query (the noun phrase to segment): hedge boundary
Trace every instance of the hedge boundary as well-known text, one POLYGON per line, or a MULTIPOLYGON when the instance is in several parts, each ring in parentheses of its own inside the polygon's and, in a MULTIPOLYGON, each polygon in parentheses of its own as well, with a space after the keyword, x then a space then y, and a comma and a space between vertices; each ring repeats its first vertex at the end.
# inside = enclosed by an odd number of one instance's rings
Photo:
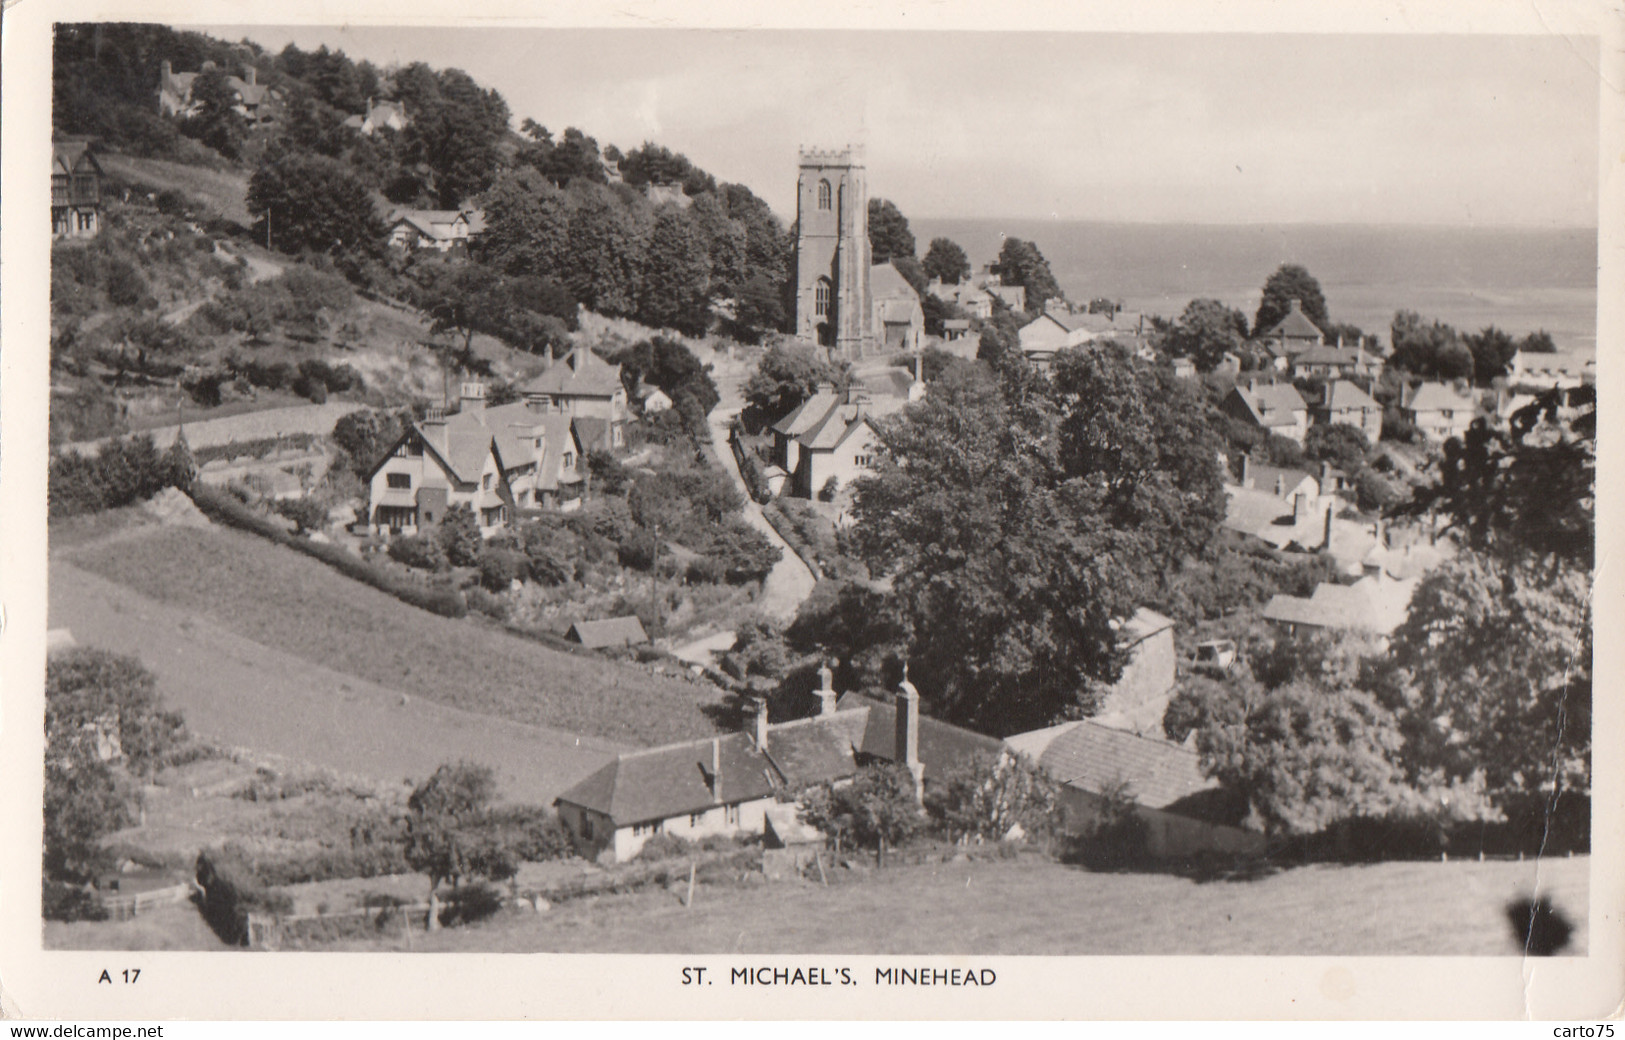
POLYGON ((467 615, 467 606, 460 592, 453 589, 424 588, 398 579, 338 546, 294 536, 267 518, 255 513, 229 493, 195 480, 186 491, 201 511, 212 519, 259 536, 314 558, 334 568, 347 576, 388 594, 408 604, 444 617, 459 619, 467 615))

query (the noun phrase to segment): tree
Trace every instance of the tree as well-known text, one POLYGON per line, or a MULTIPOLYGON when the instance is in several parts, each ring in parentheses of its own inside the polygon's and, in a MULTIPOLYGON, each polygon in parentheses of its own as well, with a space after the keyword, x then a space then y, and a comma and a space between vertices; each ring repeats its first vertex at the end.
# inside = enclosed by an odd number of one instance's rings
POLYGON ((868 203, 868 230, 871 249, 871 262, 876 264, 885 263, 895 258, 915 256, 916 248, 915 240, 906 218, 893 202, 885 199, 871 198, 868 203))
POLYGON ((219 152, 228 159, 239 159, 245 134, 241 117, 235 110, 237 100, 224 72, 216 66, 200 71, 193 81, 189 97, 196 110, 187 117, 183 125, 184 132, 219 152))
POLYGON ((1406 803, 1406 789, 1396 763, 1402 738, 1394 715, 1367 692, 1297 679, 1267 692, 1247 679, 1223 685, 1207 684, 1194 691, 1200 700, 1181 704, 1178 711, 1195 732, 1203 770, 1248 803, 1252 818, 1267 835, 1316 833, 1337 822, 1356 817, 1381 817, 1406 803))
POLYGON ((392 446, 404 431, 406 423, 400 415, 363 408, 346 414, 337 421, 331 435, 333 443, 344 452, 351 468, 359 478, 366 479, 385 451, 392 446))
POLYGON ((1531 803, 1551 809, 1563 794, 1590 794, 1592 675, 1591 581, 1589 571, 1565 562, 1555 566, 1527 557, 1518 561, 1469 550, 1423 578, 1412 597, 1409 614, 1392 639, 1392 661, 1399 670, 1388 695, 1406 717, 1407 764, 1413 774, 1463 781, 1479 777, 1493 804, 1505 810, 1542 811, 1531 803))
POLYGON ((664 336, 657 336, 633 345, 612 359, 621 366, 623 381, 630 391, 641 383, 647 383, 663 391, 675 401, 681 396, 693 397, 703 414, 708 414, 720 401, 720 395, 707 367, 680 341, 664 336))
POLYGON ((481 199, 487 222, 486 232, 480 236, 476 252, 478 259, 508 274, 560 278, 568 271, 569 249, 569 213, 565 194, 534 169, 522 166, 502 172, 481 199))
POLYGON ((1191 358, 1201 372, 1211 371, 1221 362, 1225 353, 1238 353, 1247 331, 1246 317, 1241 313, 1214 299, 1195 299, 1187 305, 1175 326, 1165 338, 1165 349, 1171 356, 1191 358))
POLYGON ((1492 325, 1475 334, 1465 334, 1460 339, 1472 355, 1472 370, 1478 385, 1487 386, 1496 378, 1505 374, 1508 362, 1520 347, 1510 335, 1492 325))
POLYGON ((785 313, 779 288, 768 276, 758 272, 750 275, 736 293, 734 320, 726 328, 728 335, 743 342, 751 344, 759 343, 765 333, 783 328, 785 321, 785 313))
POLYGON ((104 758, 104 741, 112 739, 116 758, 136 777, 151 778, 185 737, 184 723, 179 715, 161 710, 154 676, 136 658, 91 648, 77 648, 52 658, 47 665, 45 725, 48 757, 71 769, 79 762, 104 758))
POLYGON ((920 831, 924 822, 912 775, 903 766, 887 763, 865 766, 850 783, 838 787, 823 785, 804 793, 800 818, 841 843, 873 846, 876 850, 877 864, 884 867, 886 846, 898 846, 920 831))
POLYGON ((324 156, 295 153, 285 153, 260 165, 250 181, 245 201, 249 212, 256 214, 255 236, 284 252, 295 253, 306 249, 320 253, 369 253, 376 249, 383 233, 369 190, 345 165, 324 156))
POLYGON ((1361 429, 1345 423, 1320 423, 1309 428, 1304 439, 1303 454, 1306 458, 1318 461, 1325 461, 1351 475, 1357 473, 1364 467, 1366 458, 1370 450, 1370 445, 1361 429))
POLYGON ((1018 829, 1029 839, 1047 836, 1056 825, 1059 808, 1060 786, 1025 755, 983 755, 937 779, 925 796, 925 808, 950 841, 1003 841, 1018 829))
POLYGON ((484 543, 472 507, 466 503, 461 503, 448 509, 437 526, 435 537, 451 566, 476 566, 484 543))
POLYGON ((490 834, 490 805, 496 790, 494 775, 489 767, 462 762, 443 765, 409 796, 403 855, 413 869, 429 876, 429 901, 428 930, 439 928, 438 887, 448 880, 455 890, 465 879, 482 876, 499 881, 512 876, 517 866, 514 856, 490 834))
POLYGON ((457 208, 490 186, 502 159, 499 143, 508 132, 510 112, 499 92, 483 89, 461 69, 434 70, 419 61, 395 72, 395 87, 398 98, 405 103, 412 119, 401 134, 400 155, 404 167, 417 167, 428 172, 428 189, 442 208, 457 208))
POLYGON ((1319 283, 1303 266, 1289 263, 1281 266, 1267 279, 1263 287, 1261 300, 1253 323, 1253 336, 1260 336, 1278 324, 1289 312, 1292 300, 1298 300, 1305 316, 1319 328, 1324 329, 1330 322, 1326 302, 1319 283))
POLYGON ((1013 237, 1006 237, 994 269, 1005 285, 1026 287, 1026 311, 1036 314, 1043 311, 1047 300, 1065 298, 1048 264, 1035 243, 1013 237))
POLYGON ((837 383, 840 373, 812 347, 794 344, 775 344, 765 351, 744 387, 745 399, 767 425, 777 422, 804 401, 823 383, 837 383))
POLYGON ((708 327, 710 316, 708 307, 709 267, 705 243, 698 229, 685 211, 676 207, 664 207, 658 215, 645 253, 637 317, 640 321, 657 328, 672 328, 689 335, 702 336, 708 327))
POLYGON ((932 239, 925 256, 922 265, 926 274, 932 278, 939 279, 945 284, 957 284, 971 275, 971 267, 967 256, 962 248, 950 239, 943 237, 932 239))
POLYGON ((610 315, 629 316, 635 313, 644 261, 647 234, 634 215, 606 186, 588 183, 575 185, 570 190, 569 263, 566 282, 578 300, 593 310, 610 315))
POLYGON ((295 523, 298 533, 303 534, 315 530, 319 530, 327 524, 328 516, 327 508, 314 498, 306 496, 300 498, 280 500, 275 504, 277 513, 295 523))
POLYGON ((1455 329, 1437 321, 1425 326, 1420 316, 1414 312, 1398 311, 1391 326, 1391 352, 1388 363, 1394 367, 1428 379, 1472 379, 1474 374, 1474 355, 1467 345, 1461 342, 1455 329))

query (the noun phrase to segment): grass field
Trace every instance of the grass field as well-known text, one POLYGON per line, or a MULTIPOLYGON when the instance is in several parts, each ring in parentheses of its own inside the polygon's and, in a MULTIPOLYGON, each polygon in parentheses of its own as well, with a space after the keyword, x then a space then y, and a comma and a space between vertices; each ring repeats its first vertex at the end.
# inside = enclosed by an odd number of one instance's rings
POLYGON ((164 604, 192 612, 241 637, 323 667, 457 709, 626 743, 648 745, 710 735, 715 730, 700 707, 721 697, 716 687, 663 676, 588 655, 564 653, 480 624, 437 617, 345 577, 318 562, 245 533, 224 529, 154 528, 138 537, 65 549, 67 561, 164 604))
POLYGON ((190 198, 207 205, 225 219, 248 228, 253 222, 244 202, 249 179, 241 174, 162 160, 105 153, 97 158, 106 172, 135 186, 151 191, 176 190, 190 198))
MULTIPOLYGON (((1532 862, 1406 862, 1361 866, 1319 865, 1290 869, 1259 880, 1202 883, 1162 874, 1095 874, 1035 857, 1013 861, 963 862, 889 870, 828 886, 801 882, 701 888, 690 911, 675 894, 657 890, 564 904, 543 915, 508 914, 474 926, 412 937, 415 951, 510 952, 1197 955, 1511 955, 1518 952, 1502 910, 1508 901, 1531 893, 1537 884, 1579 928, 1566 954, 1585 953, 1589 857, 1532 862)), ((407 949, 402 940, 333 946, 337 949, 407 949)))

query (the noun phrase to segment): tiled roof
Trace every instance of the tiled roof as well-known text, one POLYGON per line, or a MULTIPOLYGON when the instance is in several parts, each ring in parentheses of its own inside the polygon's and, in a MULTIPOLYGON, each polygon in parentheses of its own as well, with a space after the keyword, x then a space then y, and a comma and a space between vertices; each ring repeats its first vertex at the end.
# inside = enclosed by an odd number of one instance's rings
POLYGON ((1261 613, 1267 621, 1379 634, 1389 634, 1404 621, 1415 579, 1396 581, 1365 577, 1351 586, 1321 583, 1310 598, 1275 595, 1261 613))
POLYGON ((795 409, 774 425, 773 430, 791 437, 796 437, 815 426, 827 416, 830 410, 840 403, 841 397, 832 389, 820 389, 805 400, 795 409))
POLYGON ((608 647, 640 645, 649 641, 639 619, 635 615, 615 618, 576 622, 570 628, 568 636, 585 647, 594 649, 608 647))
POLYGON ((872 425, 872 418, 862 404, 844 404, 832 408, 823 419, 797 438, 798 442, 806 448, 818 450, 828 450, 836 448, 864 425, 872 425))
POLYGON ((1247 465, 1247 476, 1253 488, 1275 494, 1277 487, 1281 488, 1283 494, 1289 494, 1306 480, 1315 480, 1311 474, 1296 469, 1276 467, 1249 461, 1247 465))
POLYGON ((1339 380, 1326 385, 1326 408, 1330 410, 1380 409, 1380 405, 1363 390, 1353 383, 1345 380, 1339 380))
POLYGON ((1097 794, 1118 783, 1127 782, 1137 801, 1148 808, 1163 809, 1205 790, 1217 787, 1217 783, 1202 774, 1197 754, 1178 745, 1117 730, 1084 720, 1011 737, 1007 742, 1011 748, 1032 756, 1058 782, 1097 794))
POLYGON ((577 346, 566 358, 553 362, 548 369, 524 385, 522 389, 524 393, 569 396, 610 397, 623 388, 619 366, 610 364, 586 348, 577 346))
POLYGON ((587 416, 576 416, 572 421, 578 439, 584 449, 607 448, 612 447, 610 420, 587 416))
POLYGON ((53 173, 71 174, 86 158, 99 173, 100 168, 93 154, 88 152, 88 141, 52 141, 52 167, 53 173))
POLYGON ((1342 347, 1318 344, 1296 354, 1294 358, 1294 365, 1324 365, 1355 366, 1368 360, 1360 349, 1353 347, 1342 347))
POLYGON ((861 740, 867 720, 867 710, 861 708, 769 726, 766 752, 791 791, 853 775, 857 770, 854 747, 861 740))
MULTIPOLYGON (((1004 744, 999 739, 962 728, 922 714, 919 720, 919 756, 928 779, 970 764, 980 756, 1002 754, 1004 744)), ((840 698, 837 707, 841 710, 858 707, 868 707, 864 731, 857 749, 864 755, 895 761, 896 739, 895 734, 896 718, 894 706, 848 692, 840 698)))
POLYGON ((1238 384, 1233 391, 1245 405, 1259 425, 1267 427, 1291 425, 1297 420, 1294 413, 1306 410, 1307 406, 1295 387, 1285 383, 1260 385, 1251 389, 1238 384))
POLYGON ((1470 395, 1458 394, 1452 385, 1438 382, 1424 382, 1415 389, 1405 407, 1413 411, 1461 410, 1475 408, 1475 403, 1470 395))
POLYGON ((870 291, 871 299, 878 302, 890 298, 906 299, 918 303, 918 294, 913 287, 890 262, 872 265, 870 275, 870 291))
POLYGON ((877 299, 875 303, 877 313, 882 323, 903 324, 912 323, 921 314, 919 305, 914 300, 892 299, 877 299))
POLYGON ((608 816, 617 828, 703 811, 717 805, 740 803, 770 796, 774 792, 773 766, 745 733, 735 733, 720 737, 623 754, 560 795, 557 801, 581 806, 608 816), (714 776, 718 784, 715 794, 710 781, 714 776), (713 763, 719 761, 721 767, 713 772, 713 763))
POLYGON ((1310 320, 1295 303, 1285 316, 1265 334, 1265 338, 1309 339, 1320 340, 1323 335, 1322 331, 1310 320))

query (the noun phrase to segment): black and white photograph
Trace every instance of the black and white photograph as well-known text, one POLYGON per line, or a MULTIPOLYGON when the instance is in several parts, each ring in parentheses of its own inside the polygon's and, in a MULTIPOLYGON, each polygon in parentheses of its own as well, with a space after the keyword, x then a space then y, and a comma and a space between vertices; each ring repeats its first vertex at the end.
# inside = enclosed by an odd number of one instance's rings
MULTIPOLYGON (((285 24, 242 6, 157 21, 138 10, 49 23, 35 139, 7 149, 7 178, 39 185, 29 256, 7 243, 7 299, 34 316, 6 327, 6 513, 39 529, 38 551, 8 552, 6 708, 7 818, 29 851, 6 859, 7 920, 39 954, 239 954, 352 954, 693 955, 726 985, 851 987, 845 995, 1009 988, 1022 958, 1246 958, 1439 959, 1527 980, 1536 956, 1588 970, 1620 955, 1617 804, 1593 800, 1593 773, 1618 778, 1618 733, 1593 732, 1613 683, 1593 684, 1594 610, 1603 610, 1596 471, 1601 308, 1614 308, 1617 176, 1617 37, 1602 6, 1576 5, 1552 31, 1292 31, 960 25, 510 21, 368 17, 285 24)), ((1602 1015, 1622 997, 1615 985, 1554 1009, 1602 1015)), ((1329 974, 1316 1000, 1356 986, 1329 974)))

